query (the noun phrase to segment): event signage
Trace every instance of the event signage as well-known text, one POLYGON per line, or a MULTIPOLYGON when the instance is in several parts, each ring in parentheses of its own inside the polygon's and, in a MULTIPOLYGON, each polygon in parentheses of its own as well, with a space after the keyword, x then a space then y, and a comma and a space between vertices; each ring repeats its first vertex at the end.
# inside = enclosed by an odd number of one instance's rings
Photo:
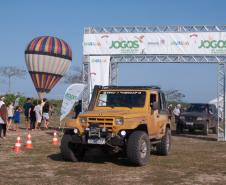
POLYGON ((112 41, 112 43, 110 47, 110 49, 113 48, 117 49, 120 48, 139 48, 139 44, 137 40, 132 41, 128 41, 122 40, 124 41, 120 41, 116 40, 118 41, 112 41))
POLYGON ((90 34, 84 34, 83 49, 85 55, 110 55, 133 54, 175 54, 188 55, 192 54, 213 55, 219 54, 220 55, 226 55, 226 32, 197 32, 193 33, 128 33, 90 34))
MULTIPOLYGON (((110 75, 109 76, 110 60, 110 56, 91 56, 90 59, 90 92, 91 93, 95 85, 103 85, 101 86, 109 85, 109 81, 110 75)), ((90 93, 90 98, 91 98, 91 94, 90 93)))
POLYGON ((199 48, 226 48, 226 40, 211 40, 213 41, 206 40, 202 40, 201 42, 201 46, 200 44, 199 48))
POLYGON ((73 84, 68 87, 66 91, 64 96, 63 101, 61 108, 61 112, 60 121, 62 121, 69 113, 73 107, 76 101, 78 101, 81 97, 83 91, 86 85, 82 84, 78 84, 80 83, 76 84, 73 84))

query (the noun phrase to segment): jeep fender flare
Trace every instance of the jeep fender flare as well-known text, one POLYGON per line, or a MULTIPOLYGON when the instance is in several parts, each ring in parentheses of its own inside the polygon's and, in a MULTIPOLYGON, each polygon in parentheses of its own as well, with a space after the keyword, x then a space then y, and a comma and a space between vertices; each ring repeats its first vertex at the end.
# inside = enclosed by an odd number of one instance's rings
POLYGON ((131 133, 132 134, 134 131, 143 131, 147 133, 149 136, 147 125, 145 124, 141 124, 136 127, 137 128, 131 129, 122 129, 124 130, 128 133, 127 135, 127 139, 131 133))
POLYGON ((171 125, 172 124, 168 123, 166 124, 166 128, 167 128, 171 129, 171 125))
POLYGON ((170 131, 171 129, 171 124, 169 123, 167 123, 164 128, 164 134, 165 134, 167 127, 170 131))

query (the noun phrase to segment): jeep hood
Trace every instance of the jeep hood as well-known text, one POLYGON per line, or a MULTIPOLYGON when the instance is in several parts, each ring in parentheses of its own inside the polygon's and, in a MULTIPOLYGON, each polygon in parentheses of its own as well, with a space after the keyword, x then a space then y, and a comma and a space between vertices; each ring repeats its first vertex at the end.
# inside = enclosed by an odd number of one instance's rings
POLYGON ((126 110, 121 111, 123 110, 96 110, 94 111, 89 111, 81 114, 78 116, 85 117, 117 117, 130 118, 134 118, 141 117, 145 115, 145 113, 140 111, 141 112, 136 111, 126 110))

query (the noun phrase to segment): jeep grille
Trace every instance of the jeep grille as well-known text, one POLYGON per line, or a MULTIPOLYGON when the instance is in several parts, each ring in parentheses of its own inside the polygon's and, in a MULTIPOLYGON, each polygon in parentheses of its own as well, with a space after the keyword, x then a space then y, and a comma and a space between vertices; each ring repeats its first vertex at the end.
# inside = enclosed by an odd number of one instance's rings
POLYGON ((193 121, 191 122, 196 121, 196 117, 188 116, 190 117, 185 117, 185 120, 188 121, 193 121))
POLYGON ((89 117, 88 120, 88 124, 99 124, 99 126, 103 128, 103 127, 107 128, 109 132, 112 132, 112 128, 114 120, 113 118, 103 118, 89 117))

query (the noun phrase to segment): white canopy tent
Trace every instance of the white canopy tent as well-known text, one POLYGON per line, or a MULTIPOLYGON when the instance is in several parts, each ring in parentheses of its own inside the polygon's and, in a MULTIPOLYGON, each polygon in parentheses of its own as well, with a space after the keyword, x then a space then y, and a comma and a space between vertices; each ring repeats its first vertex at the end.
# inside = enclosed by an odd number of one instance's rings
MULTIPOLYGON (((218 98, 213 99, 208 102, 210 104, 214 104, 217 108, 218 109, 219 109, 221 119, 223 116, 222 117, 223 109, 223 105, 224 107, 222 99, 220 96, 219 101, 219 106, 218 103, 218 98)), ((226 104, 226 99, 225 102, 226 104)), ((226 112, 225 115, 226 117, 226 112)))

